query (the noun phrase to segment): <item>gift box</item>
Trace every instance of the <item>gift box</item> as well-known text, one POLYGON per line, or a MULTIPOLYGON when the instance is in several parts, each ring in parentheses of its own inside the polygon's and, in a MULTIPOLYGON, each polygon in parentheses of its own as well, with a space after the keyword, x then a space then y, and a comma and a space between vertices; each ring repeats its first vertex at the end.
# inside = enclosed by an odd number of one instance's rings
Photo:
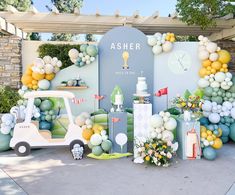
POLYGON ((127 136, 127 113, 125 112, 112 112, 108 114, 109 128, 109 138, 112 142, 112 146, 111 153, 127 153, 127 143, 123 146, 122 151, 120 145, 117 144, 115 140, 117 134, 122 133, 126 134, 127 136))
POLYGON ((182 119, 177 119, 177 127, 176 136, 179 146, 177 152, 177 153, 180 158, 184 160, 191 159, 200 159, 201 157, 200 137, 200 122, 193 120, 187 122, 182 119))

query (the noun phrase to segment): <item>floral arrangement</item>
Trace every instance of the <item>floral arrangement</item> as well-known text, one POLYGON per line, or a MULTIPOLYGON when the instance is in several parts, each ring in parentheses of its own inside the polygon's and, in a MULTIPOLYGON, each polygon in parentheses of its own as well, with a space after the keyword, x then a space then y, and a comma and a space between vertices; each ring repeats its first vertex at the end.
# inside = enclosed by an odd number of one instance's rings
POLYGON ((153 115, 150 119, 150 123, 148 131, 149 132, 149 136, 147 138, 143 137, 138 137, 135 139, 134 152, 135 159, 134 162, 137 163, 149 162, 150 164, 154 164, 158 166, 165 166, 165 167, 169 166, 172 159, 175 153, 178 148, 178 144, 177 142, 173 144, 174 140, 174 136, 173 132, 176 127, 177 127, 177 123, 175 119, 171 117, 169 112, 163 112, 163 111, 158 114, 153 115))
POLYGON ((179 108, 182 112, 186 110, 189 111, 195 112, 199 112, 201 108, 202 105, 201 96, 196 94, 191 94, 187 89, 184 94, 184 96, 177 95, 172 101, 172 103, 175 107, 179 108))
POLYGON ((133 161, 136 163, 141 163, 146 162, 152 164, 156 164, 154 165, 159 166, 168 167, 169 166, 176 151, 178 147, 178 143, 172 144, 172 142, 163 141, 163 140, 155 138, 154 139, 150 138, 147 139, 142 137, 143 138, 137 138, 135 141, 136 154, 140 157, 138 157, 133 161))

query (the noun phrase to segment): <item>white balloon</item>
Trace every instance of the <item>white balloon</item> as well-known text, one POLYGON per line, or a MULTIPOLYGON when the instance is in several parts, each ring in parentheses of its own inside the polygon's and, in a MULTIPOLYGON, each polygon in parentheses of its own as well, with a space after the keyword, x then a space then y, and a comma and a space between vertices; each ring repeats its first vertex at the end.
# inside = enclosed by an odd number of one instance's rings
POLYGON ((174 136, 172 132, 167 130, 165 131, 163 131, 162 134, 162 140, 165 141, 171 141, 171 143, 174 139, 174 136))
POLYGON ((210 112, 212 109, 212 103, 210 101, 206 100, 202 105, 202 110, 208 112, 210 112))
POLYGON ((177 125, 177 123, 175 119, 173 118, 168 118, 170 119, 166 122, 165 122, 164 126, 167 130, 171 131, 175 129, 177 125))
POLYGON ((206 47, 207 51, 209 51, 211 53, 215 53, 217 49, 217 44, 213 42, 209 42, 206 47))
POLYGON ((208 116, 210 117, 208 118, 211 123, 218 123, 220 120, 220 115, 217 113, 212 113, 208 116))
POLYGON ((78 50, 73 48, 74 49, 69 50, 69 53, 68 54, 70 58, 78 58, 79 53, 78 50))
POLYGON ((207 60, 209 57, 209 52, 205 50, 201 50, 200 52, 199 50, 198 56, 200 60, 207 60))
POLYGON ((152 36, 148 37, 148 44, 151 46, 155 46, 157 43, 157 38, 155 36, 152 36))
POLYGON ((90 139, 90 143, 94 146, 97 146, 101 144, 102 142, 102 136, 96 133, 92 135, 90 139))
POLYGON ((158 45, 155 45, 152 49, 153 53, 156 55, 160 54, 161 52, 162 54, 162 47, 158 45))
POLYGON ((225 80, 226 76, 226 74, 222 72, 217 72, 219 73, 216 73, 214 77, 215 79, 215 81, 219 82, 223 82, 225 80))
POLYGON ((219 57, 220 56, 216 53, 211 53, 209 57, 210 60, 213 61, 217 61, 217 60, 219 57))
POLYGON ((171 42, 167 41, 162 45, 162 48, 164 52, 168 52, 172 50, 173 46, 173 44, 171 42))
POLYGON ((45 61, 45 64, 50 64, 52 59, 51 57, 47 55, 48 56, 44 56, 43 59, 44 63, 45 61))
POLYGON ((118 133, 115 138, 116 143, 121 146, 125 145, 127 142, 127 135, 123 133, 118 133))
POLYGON ((150 125, 154 128, 161 127, 163 124, 163 119, 160 115, 154 114, 156 115, 151 116, 150 121, 150 125))
POLYGON ((45 67, 45 72, 46 74, 50 74, 53 73, 54 69, 53 65, 51 64, 46 64, 45 67))
POLYGON ((200 80, 199 78, 198 85, 200 88, 205 88, 209 86, 210 84, 211 83, 207 80, 203 78, 201 78, 200 80))
POLYGON ((231 114, 231 116, 234 120, 235 118, 235 108, 232 108, 230 112, 231 114))
POLYGON ((62 66, 62 62, 59 60, 56 64, 57 67, 61 67, 62 66))
POLYGON ((213 88, 217 88, 221 86, 220 85, 219 82, 215 81, 214 81, 209 85, 213 88))

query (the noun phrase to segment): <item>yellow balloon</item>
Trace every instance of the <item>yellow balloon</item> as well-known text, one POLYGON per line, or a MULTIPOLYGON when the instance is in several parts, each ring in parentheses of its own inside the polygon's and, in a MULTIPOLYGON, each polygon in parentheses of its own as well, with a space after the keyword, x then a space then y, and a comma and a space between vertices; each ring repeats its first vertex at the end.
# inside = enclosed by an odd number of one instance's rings
POLYGON ((212 68, 214 68, 216 70, 220 70, 220 69, 222 66, 221 62, 217 61, 216 61, 211 64, 212 68))
POLYGON ((202 66, 205 67, 211 66, 212 62, 208 59, 209 60, 205 60, 202 62, 202 66))
POLYGON ((199 76, 202 77, 206 76, 207 74, 207 69, 205 68, 201 68, 199 71, 199 76))
POLYGON ((213 136, 211 135, 210 134, 207 138, 207 139, 209 142, 213 141, 213 136))
POLYGON ((219 57, 218 62, 219 60, 222 64, 226 64, 230 62, 231 60, 231 55, 228 51, 224 50, 220 50, 219 52, 218 50, 219 57))
POLYGON ((33 71, 32 76, 35 80, 40 80, 44 79, 45 75, 46 74, 42 74, 34 72, 33 71))
POLYGON ((206 132, 206 130, 207 130, 205 126, 200 126, 200 131, 202 132, 206 132))
POLYGON ((207 138, 207 133, 205 132, 201 132, 201 138, 207 138))
POLYGON ((31 84, 33 79, 32 76, 28 75, 26 75, 24 74, 21 79, 21 81, 24 85, 28 86, 26 85, 31 84))
POLYGON ((222 140, 220 138, 216 138, 214 141, 214 144, 211 146, 215 149, 220 149, 223 145, 222 140))
POLYGON ((49 80, 49 81, 53 79, 54 79, 55 75, 56 74, 52 73, 50 74, 46 74, 45 79, 49 80))
POLYGON ((222 135, 222 129, 220 128, 218 128, 219 133, 217 137, 221 137, 222 135))

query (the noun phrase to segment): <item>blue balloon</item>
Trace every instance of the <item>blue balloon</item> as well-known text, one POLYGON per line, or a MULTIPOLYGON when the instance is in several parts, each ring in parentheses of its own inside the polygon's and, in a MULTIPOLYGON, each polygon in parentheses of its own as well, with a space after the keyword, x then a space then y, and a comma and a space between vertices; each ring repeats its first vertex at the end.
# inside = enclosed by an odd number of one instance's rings
POLYGON ((212 131, 214 130, 214 125, 210 124, 209 126, 208 124, 208 129, 212 131))
POLYGON ((230 126, 230 131, 229 136, 235 143, 235 123, 234 123, 230 126))
POLYGON ((214 130, 213 133, 214 134, 217 136, 219 135, 219 131, 218 130, 214 130))
POLYGON ((42 130, 51 130, 52 126, 52 123, 45 121, 41 121, 39 124, 39 129, 42 130))
POLYGON ((217 154, 216 150, 209 146, 207 148, 206 146, 203 150, 203 155, 205 159, 210 160, 215 160, 216 156, 217 158, 217 154))
POLYGON ((228 142, 229 141, 229 137, 228 136, 226 137, 223 136, 221 137, 220 138, 224 144, 228 142))
POLYGON ((228 137, 230 132, 230 131, 229 127, 223 124, 220 124, 219 127, 222 131, 222 136, 224 137, 228 137))
POLYGON ((9 143, 10 145, 11 135, 9 134, 5 135, 5 134, 0 133, 0 152, 6 151, 10 149, 9 143))
POLYGON ((201 125, 203 126, 208 125, 209 125, 209 121, 208 118, 204 117, 201 117, 203 118, 199 118, 201 119, 199 120, 201 125))

